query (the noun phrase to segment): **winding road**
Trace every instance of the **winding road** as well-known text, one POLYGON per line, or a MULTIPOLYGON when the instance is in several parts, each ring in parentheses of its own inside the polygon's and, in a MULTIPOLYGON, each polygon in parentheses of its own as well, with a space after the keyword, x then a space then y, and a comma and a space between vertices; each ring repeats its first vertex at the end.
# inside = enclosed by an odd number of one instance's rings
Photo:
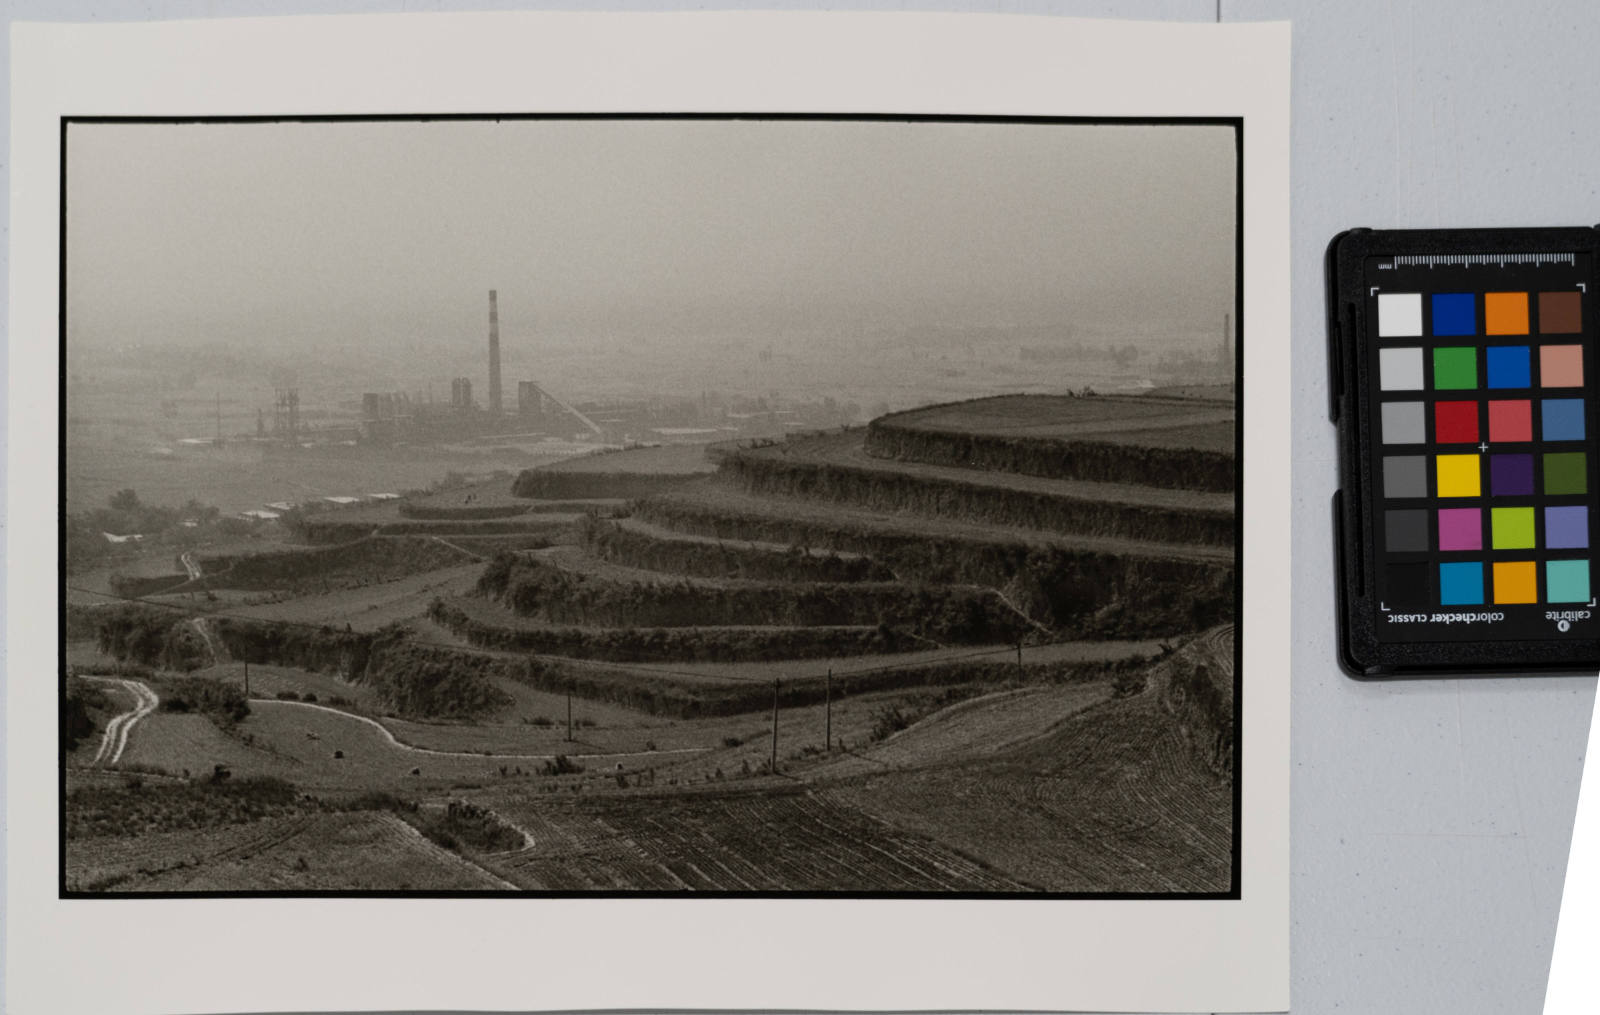
POLYGON ((138 681, 128 679, 85 675, 81 678, 106 683, 118 684, 135 699, 134 709, 115 716, 106 726, 98 750, 90 765, 108 767, 117 764, 125 751, 131 731, 141 721, 156 710, 160 700, 152 689, 138 681))
MULTIPOLYGON (((250 703, 252 708, 263 705, 317 710, 370 726, 379 732, 389 746, 410 753, 443 757, 469 758, 479 760, 551 760, 562 752, 550 752, 534 754, 510 754, 440 750, 415 746, 398 740, 389 729, 375 720, 336 708, 312 703, 259 698, 251 698, 250 703)), ((567 758, 598 760, 617 758, 702 753, 712 750, 709 746, 649 751, 637 751, 585 754, 565 754, 567 758)))

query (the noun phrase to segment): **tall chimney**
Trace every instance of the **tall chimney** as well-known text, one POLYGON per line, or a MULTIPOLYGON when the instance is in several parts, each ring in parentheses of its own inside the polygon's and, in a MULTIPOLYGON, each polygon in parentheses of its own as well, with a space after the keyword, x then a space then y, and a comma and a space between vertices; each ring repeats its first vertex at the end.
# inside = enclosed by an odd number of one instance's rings
POLYGON ((501 372, 496 290, 489 290, 489 411, 496 416, 502 413, 501 372))

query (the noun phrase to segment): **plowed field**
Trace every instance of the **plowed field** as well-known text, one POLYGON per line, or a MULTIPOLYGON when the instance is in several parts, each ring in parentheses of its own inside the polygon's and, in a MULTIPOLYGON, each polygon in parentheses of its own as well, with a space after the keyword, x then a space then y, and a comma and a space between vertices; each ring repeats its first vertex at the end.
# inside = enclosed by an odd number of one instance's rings
POLYGON ((496 865, 511 879, 529 887, 555 890, 772 891, 1020 891, 1029 888, 920 835, 900 831, 838 801, 798 791, 762 793, 688 794, 666 797, 639 795, 581 801, 543 800, 497 804, 495 809, 533 836, 533 847, 499 859, 496 865))
POLYGON ((1231 788, 1197 766, 1180 732, 1150 693, 1079 712, 1049 734, 988 760, 863 776, 828 792, 838 800, 984 860, 1013 877, 1059 892, 1168 892, 1227 891, 1231 859, 1231 788))

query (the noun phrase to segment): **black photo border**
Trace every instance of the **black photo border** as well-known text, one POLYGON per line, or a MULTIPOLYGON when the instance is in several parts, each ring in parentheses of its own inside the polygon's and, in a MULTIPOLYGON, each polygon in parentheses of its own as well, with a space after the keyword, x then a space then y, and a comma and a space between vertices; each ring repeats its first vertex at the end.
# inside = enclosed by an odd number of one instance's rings
POLYGON ((1242 899, 1243 609, 1245 474, 1244 441, 1245 392, 1244 261, 1244 117, 1131 117, 820 113, 523 112, 519 113, 384 114, 297 114, 230 116, 61 116, 59 123, 58 405, 57 614, 58 626, 57 727, 64 704, 66 663, 66 476, 68 257, 68 138, 71 125, 138 125, 381 122, 603 121, 716 121, 942 123, 1086 126, 1187 126, 1232 128, 1235 148, 1234 285, 1235 480, 1234 529, 1234 726, 1230 889, 1211 892, 1068 892, 676 891, 653 890, 533 891, 354 890, 300 891, 94 892, 68 889, 66 881, 66 751, 57 736, 58 899, 461 899, 750 899, 978 901, 1026 900, 1235 901, 1242 899))

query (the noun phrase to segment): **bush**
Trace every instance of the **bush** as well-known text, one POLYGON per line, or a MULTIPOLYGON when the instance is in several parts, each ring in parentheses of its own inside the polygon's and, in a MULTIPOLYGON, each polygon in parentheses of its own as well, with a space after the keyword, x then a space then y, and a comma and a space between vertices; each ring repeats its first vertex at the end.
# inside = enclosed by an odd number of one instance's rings
POLYGON ((66 692, 62 703, 60 733, 63 750, 70 752, 78 746, 79 742, 92 736, 97 728, 90 713, 91 709, 101 710, 110 708, 110 701, 100 688, 89 682, 69 677, 66 682, 66 692))
POLYGON ((910 714, 896 705, 884 705, 873 713, 870 738, 875 741, 882 740, 910 726, 914 720, 910 714))
POLYGON ((161 683, 161 706, 165 711, 181 713, 192 712, 203 714, 223 729, 229 729, 249 714, 249 706, 241 687, 204 678, 174 678, 161 683))
POLYGON ((288 701, 300 701, 300 696, 295 691, 289 690, 282 690, 275 694, 276 699, 288 701))
POLYGON ((450 801, 442 814, 419 811, 419 830, 430 839, 447 849, 458 850, 464 844, 482 852, 504 852, 520 848, 524 843, 522 834, 501 819, 490 809, 462 800, 450 801))
POLYGON ((553 776, 582 773, 585 769, 581 764, 573 761, 564 755, 557 755, 552 759, 545 762, 540 770, 542 775, 553 776))

